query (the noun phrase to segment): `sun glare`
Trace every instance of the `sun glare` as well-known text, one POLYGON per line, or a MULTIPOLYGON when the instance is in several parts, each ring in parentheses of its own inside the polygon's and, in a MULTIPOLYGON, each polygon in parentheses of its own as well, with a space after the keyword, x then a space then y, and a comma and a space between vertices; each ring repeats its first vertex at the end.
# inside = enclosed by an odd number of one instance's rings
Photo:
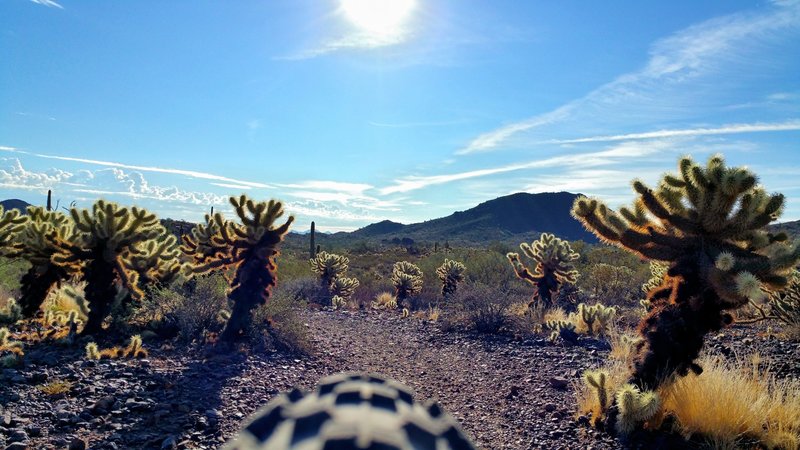
POLYGON ((345 15, 352 23, 370 34, 387 36, 401 33, 403 25, 416 5, 416 0, 341 0, 341 8, 345 15))

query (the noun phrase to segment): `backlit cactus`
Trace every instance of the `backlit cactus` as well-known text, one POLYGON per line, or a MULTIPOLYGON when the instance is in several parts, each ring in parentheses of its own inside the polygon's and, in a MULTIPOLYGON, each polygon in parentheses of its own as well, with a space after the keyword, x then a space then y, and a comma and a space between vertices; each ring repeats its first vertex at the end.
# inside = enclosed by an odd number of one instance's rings
POLYGON ((616 431, 621 434, 626 435, 639 427, 645 422, 653 418, 658 412, 661 406, 661 402, 657 393, 652 391, 643 392, 636 386, 632 384, 626 384, 616 392, 616 403, 619 409, 619 414, 616 423, 616 431))
POLYGON ((72 208, 71 213, 74 232, 66 239, 55 242, 59 251, 52 256, 51 261, 69 273, 80 273, 81 281, 85 282, 85 297, 89 306, 89 314, 81 334, 94 334, 101 331, 103 321, 108 315, 113 301, 120 293, 125 293, 126 299, 138 298, 143 294, 138 285, 139 273, 129 268, 130 264, 129 258, 152 241, 164 240, 168 234, 158 220, 156 215, 138 207, 126 208, 114 203, 98 200, 91 210, 72 208))
POLYGON ((442 295, 444 298, 448 298, 455 294, 457 290, 458 284, 464 280, 464 273, 467 269, 463 263, 453 260, 445 259, 443 264, 436 269, 436 273, 442 284, 442 295))
POLYGON ((796 332, 800 331, 800 272, 795 271, 791 281, 782 291, 771 293, 769 302, 772 315, 796 332))
POLYGON ((13 209, 6 211, 0 205, 0 256, 13 256, 20 249, 21 245, 16 238, 18 233, 22 230, 28 218, 22 215, 19 210, 13 209))
POLYGON ((616 308, 612 307, 607 307, 600 303, 590 306, 582 303, 577 306, 578 308, 576 315, 577 319, 582 321, 585 325, 589 335, 600 334, 604 334, 608 331, 608 326, 616 315, 616 308))
POLYGON ((580 257, 572 250, 568 242, 548 233, 543 233, 540 239, 529 244, 525 243, 520 244, 520 248, 527 257, 533 260, 536 264, 532 271, 521 261, 519 253, 508 253, 507 257, 518 277, 534 285, 536 289, 531 305, 538 301, 545 308, 552 307, 552 296, 561 283, 575 283, 579 275, 572 262, 580 257))
POLYGON ((599 423, 600 413, 606 411, 609 405, 608 398, 609 390, 607 386, 608 372, 601 370, 586 370, 583 375, 584 382, 596 393, 599 409, 596 413, 599 414, 593 418, 595 424, 599 423))
POLYGON ((31 268, 21 278, 20 299, 20 306, 25 317, 33 317, 39 310, 53 287, 75 274, 79 270, 79 266, 65 266, 53 263, 52 258, 61 250, 65 243, 74 238, 75 230, 70 217, 60 212, 49 211, 41 207, 28 206, 28 219, 18 236, 21 247, 17 255, 31 264, 31 268))
POLYGON ((207 217, 206 223, 198 225, 191 234, 184 236, 182 249, 193 259, 193 263, 187 266, 187 271, 197 274, 219 269, 233 269, 235 273, 228 296, 233 303, 232 313, 220 337, 225 341, 231 341, 238 337, 250 323, 253 309, 267 302, 277 281, 277 266, 274 258, 279 254, 278 247, 283 240, 294 220, 290 215, 284 224, 277 226, 276 221, 284 215, 283 204, 274 200, 267 202, 256 202, 243 195, 239 197, 231 197, 230 201, 240 222, 228 221, 219 213, 207 217))
POLYGON ((423 273, 421 269, 412 263, 405 261, 399 261, 394 264, 392 272, 391 280, 396 290, 396 300, 398 307, 407 307, 406 302, 409 298, 421 292, 423 285, 423 273))
POLYGON ((325 303, 332 305, 332 300, 334 296, 338 296, 346 301, 352 295, 354 291, 359 285, 359 281, 355 278, 348 278, 344 276, 349 268, 349 260, 347 257, 322 251, 309 260, 312 271, 318 275, 320 280, 320 287, 326 296, 325 303))
POLYGON ((738 308, 761 297, 762 288, 779 289, 786 285, 788 276, 800 257, 800 247, 788 243, 786 234, 770 234, 764 227, 779 217, 784 203, 784 195, 768 194, 757 182, 756 176, 745 168, 726 167, 722 156, 712 156, 704 168, 686 156, 679 161, 679 174, 665 174, 656 190, 634 180, 633 187, 638 195, 632 207, 614 211, 599 200, 579 197, 573 205, 572 215, 603 240, 648 258, 666 263, 669 267, 661 285, 650 290, 648 297, 653 309, 639 326, 644 342, 639 345, 629 383, 644 391, 652 391, 676 374, 685 376, 689 371, 700 372, 701 368, 694 363, 702 347, 704 335, 732 322, 732 316, 725 311, 738 308))

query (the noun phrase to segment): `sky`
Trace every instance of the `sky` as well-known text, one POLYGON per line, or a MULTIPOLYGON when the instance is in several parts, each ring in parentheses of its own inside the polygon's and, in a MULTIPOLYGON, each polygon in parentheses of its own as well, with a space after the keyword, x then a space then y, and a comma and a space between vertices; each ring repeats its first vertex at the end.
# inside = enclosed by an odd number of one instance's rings
POLYGON ((198 221, 212 207, 229 212, 227 197, 244 193, 256 199, 279 198, 296 218, 294 230, 305 231, 313 220, 320 232, 351 230, 385 219, 408 223, 437 218, 510 193, 567 191, 596 196, 616 206, 632 201, 631 179, 653 184, 685 154, 701 160, 723 152, 729 165, 751 167, 767 190, 788 196, 783 221, 800 219, 800 1, 587 1, 367 0, 154 1, 2 0, 0 4, 0 196, 42 205, 48 188, 61 206, 89 207, 99 197, 146 207, 165 217, 198 221))

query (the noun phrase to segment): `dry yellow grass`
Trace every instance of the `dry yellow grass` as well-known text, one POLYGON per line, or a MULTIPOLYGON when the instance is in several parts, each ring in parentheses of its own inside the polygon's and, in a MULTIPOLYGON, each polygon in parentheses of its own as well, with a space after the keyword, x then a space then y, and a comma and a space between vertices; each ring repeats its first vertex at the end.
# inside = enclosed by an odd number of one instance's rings
POLYGON ((686 435, 698 433, 704 436, 715 449, 735 448, 741 438, 754 438, 770 448, 780 448, 797 449, 800 445, 800 380, 776 380, 768 371, 759 368, 759 358, 755 356, 746 361, 725 362, 721 357, 704 356, 699 363, 704 369, 702 375, 683 377, 661 391, 664 413, 676 415, 680 426, 680 432, 686 435))
POLYGON ((397 304, 396 297, 392 294, 388 292, 383 292, 378 294, 372 304, 372 307, 378 309, 396 308, 397 304))
POLYGON ((37 386, 37 389, 43 393, 50 396, 56 396, 60 395, 65 394, 71 390, 73 386, 73 382, 66 381, 60 380, 62 381, 56 381, 37 386))
MULTIPOLYGON (((702 436, 712 448, 721 449, 741 448, 743 442, 757 440, 767 449, 800 449, 800 380, 778 380, 767 370, 760 367, 760 358, 756 355, 734 361, 726 360, 721 357, 705 355, 698 362, 705 370, 702 374, 683 377, 659 390, 662 408, 657 417, 672 415, 677 419, 677 432, 685 436, 696 435, 702 436)), ((606 365, 600 369, 607 373, 606 387, 610 397, 624 384, 628 374, 627 368, 632 354, 630 340, 617 336, 612 338, 612 356, 606 365)), ((575 387, 578 415, 591 413, 593 418, 601 417, 604 413, 601 409, 595 390, 581 380, 575 387)))

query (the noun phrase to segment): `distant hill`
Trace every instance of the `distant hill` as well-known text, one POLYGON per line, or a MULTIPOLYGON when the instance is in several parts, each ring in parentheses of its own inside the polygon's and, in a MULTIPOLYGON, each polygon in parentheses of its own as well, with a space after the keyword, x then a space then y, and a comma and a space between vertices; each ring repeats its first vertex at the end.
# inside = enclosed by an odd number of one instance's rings
POLYGON ((795 221, 785 222, 772 225, 769 226, 769 229, 773 231, 783 231, 787 233, 791 237, 795 239, 800 238, 800 219, 795 221))
MULTIPOLYGON (((530 241, 538 237, 538 233, 550 232, 568 240, 582 240, 593 243, 598 239, 586 230, 569 214, 574 200, 579 194, 565 192, 532 194, 528 193, 517 193, 484 202, 468 210, 456 212, 448 216, 419 223, 405 225, 387 220, 372 224, 352 232, 340 232, 329 235, 317 234, 319 243, 347 245, 359 242, 388 242, 406 245, 411 239, 415 242, 463 244, 472 245, 485 245, 493 241, 505 242, 515 246, 522 241, 530 241)), ((307 239, 307 237, 295 235, 293 240, 307 239)))
POLYGON ((25 214, 27 208, 30 204, 22 200, 18 199, 9 199, 0 201, 0 205, 5 209, 3 210, 18 209, 25 214))

